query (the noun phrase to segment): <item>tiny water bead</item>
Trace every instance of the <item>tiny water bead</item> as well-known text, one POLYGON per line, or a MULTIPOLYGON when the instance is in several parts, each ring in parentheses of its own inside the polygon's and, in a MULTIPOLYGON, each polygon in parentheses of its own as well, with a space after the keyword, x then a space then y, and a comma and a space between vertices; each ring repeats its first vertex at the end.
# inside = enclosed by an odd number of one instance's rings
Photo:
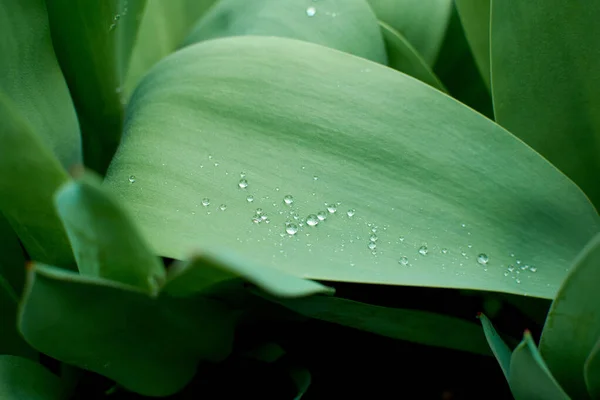
POLYGON ((316 214, 309 214, 306 220, 306 224, 312 227, 316 226, 319 222, 320 221, 316 214))
POLYGON ((201 202, 201 204, 205 207, 209 206, 210 204, 210 200, 207 198, 203 198, 201 202))
POLYGON ((295 235, 298 231, 298 227, 296 224, 292 223, 286 223, 285 230, 287 234, 291 235, 295 235))
POLYGON ((408 265, 409 261, 407 257, 405 256, 404 256, 400 258, 398 262, 400 263, 398 264, 404 265, 408 265))
POLYGON ((347 212, 347 216, 349 217, 353 217, 355 214, 355 209, 349 209, 347 212))
POLYGON ((375 250, 377 246, 378 245, 374 242, 370 241, 368 245, 368 248, 371 250, 375 250))
POLYGON ((314 175, 316 176, 313 176, 313 180, 316 181, 319 179, 318 176, 314 175))
POLYGON ((537 267, 533 267, 533 266, 529 268, 529 271, 533 273, 537 272, 537 267))
POLYGON ((240 178, 242 179, 246 178, 246 174, 245 172, 241 172, 240 174, 240 178))
POLYGON ((227 205, 225 204, 221 204, 219 207, 219 208, 221 211, 225 211, 227 209, 227 205))
POLYGON ((510 272, 514 272, 515 268, 514 266, 510 265, 507 267, 507 270, 510 272))
POLYGON ((337 208, 336 204, 326 204, 327 211, 331 214, 333 214, 337 212, 337 208))
POLYGON ((369 236, 369 240, 372 242, 376 242, 378 240, 378 236, 374 233, 369 236))
POLYGON ((130 175, 128 179, 130 183, 134 183, 136 181, 136 177, 134 175, 130 175))
POLYGON ((246 189, 248 186, 248 181, 244 178, 243 178, 238 182, 238 186, 242 189, 246 189))
POLYGON ((294 199, 292 195, 288 195, 284 196, 283 200, 286 205, 292 205, 294 203, 294 199))
POLYGON ((489 257, 486 254, 482 253, 480 254, 479 254, 477 258, 477 262, 482 265, 486 265, 489 261, 489 257))
POLYGON ((306 15, 310 17, 313 17, 316 13, 316 8, 311 6, 306 9, 306 15))
POLYGON ((424 256, 428 254, 428 250, 427 246, 424 245, 422 246, 418 249, 418 253, 424 256))
POLYGON ((254 197, 253 195, 249 195, 246 197, 246 201, 250 203, 254 201, 254 197))
POLYGON ((327 213, 324 211, 320 211, 317 213, 317 217, 320 221, 324 221, 327 217, 327 213))
POLYGON ((446 248, 442 248, 441 251, 441 253, 446 254, 448 253, 448 249, 446 248))
POLYGON ((400 236, 399 239, 400 242, 404 242, 405 239, 404 236, 400 236))

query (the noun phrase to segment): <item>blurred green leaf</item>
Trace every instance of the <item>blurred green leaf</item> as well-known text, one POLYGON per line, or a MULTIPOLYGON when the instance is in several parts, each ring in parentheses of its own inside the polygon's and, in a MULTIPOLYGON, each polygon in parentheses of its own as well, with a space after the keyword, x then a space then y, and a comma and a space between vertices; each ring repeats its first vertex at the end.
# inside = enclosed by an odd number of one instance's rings
POLYGON ((423 58, 429 66, 433 66, 439 53, 447 28, 452 8, 452 0, 368 0, 377 18, 401 33, 423 58))
POLYGON ((431 69, 406 39, 400 33, 384 22, 380 22, 381 31, 385 42, 388 58, 388 66, 412 76, 442 91, 446 91, 443 85, 435 75, 431 69))
POLYGON ((79 270, 82 275, 103 278, 137 287, 149 293, 156 293, 160 285, 164 282, 166 274, 162 261, 152 253, 132 222, 117 202, 101 185, 101 180, 91 173, 76 181, 72 181, 60 188, 55 197, 56 208, 68 234, 75 256, 79 270))
POLYGON ((575 398, 586 398, 586 388, 583 371, 586 360, 600 336, 600 292, 597 285, 600 280, 600 235, 596 235, 576 259, 560 289, 550 309, 540 341, 540 351, 548 366, 556 378, 570 395, 575 398))
POLYGON ((243 259, 307 279, 479 289, 552 298, 566 274, 564 266, 599 229, 599 216, 579 189, 545 160, 499 126, 429 86, 377 63, 309 43, 284 38, 238 37, 209 41, 186 48, 163 60, 142 82, 130 102, 126 134, 104 182, 129 209, 157 254, 178 259, 186 258, 194 248, 235 250, 243 259), (511 252, 533 269, 506 277, 511 252), (304 219, 321 211, 326 219, 313 227, 303 224, 304 219), (375 255, 368 246, 373 227, 379 226, 375 255), (292 194, 294 202, 288 206, 282 198, 292 194), (487 254, 487 262, 478 263, 478 254, 487 254), (241 171, 248 186, 239 187, 241 171), (137 176, 134 185, 129 182, 130 174, 137 176))
POLYGON ((484 82, 488 90, 491 90, 490 73, 490 24, 491 0, 456 0, 455 4, 458 11, 465 35, 484 82))
POLYGON ((492 2, 491 62, 494 105, 497 122, 522 139, 555 165, 580 186, 596 206, 600 206, 600 186, 597 179, 600 174, 600 115, 600 74, 600 25, 597 20, 600 13, 600 1, 584 2, 556 0, 534 0, 524 2, 496 1, 492 2))
POLYGON ((489 319, 484 314, 480 313, 478 317, 481 322, 486 339, 504 374, 507 380, 509 379, 511 366, 511 350, 497 332, 489 319))
POLYGON ((82 130, 83 150, 86 165, 101 173, 105 171, 119 142, 123 115, 122 88, 145 0, 107 0, 90 2, 86 0, 46 0, 48 14, 54 47, 57 57, 70 89, 78 114, 82 130))
POLYGON ((588 357, 585 364, 584 369, 584 376, 587 387, 589 393, 592 398, 600 398, 600 338, 594 347, 594 348, 588 357))
POLYGON ((2 124, 0 131, 0 191, 0 208, 23 243, 31 258, 47 262, 53 262, 62 267, 71 266, 74 262, 65 232, 52 205, 52 196, 55 190, 69 178, 57 159, 34 131, 32 127, 17 111, 13 103, 0 93, 0 120, 2 124))
POLYGON ((174 51, 180 46, 192 27, 196 22, 216 0, 147 0, 134 47, 132 53, 129 67, 123 89, 126 98, 128 99, 143 75, 158 61, 174 51))
POLYGON ((337 297, 321 296, 312 296, 307 298, 297 299, 270 299, 302 315, 396 339, 404 340, 431 346, 437 346, 480 354, 489 355, 489 349, 478 325, 458 318, 418 310, 391 308, 362 303, 337 297), (439 335, 442 328, 445 335, 439 335))
POLYGON ((568 400, 569 397, 555 380, 539 352, 528 330, 526 331, 522 342, 515 348, 510 359, 510 372, 509 381, 512 392, 516 400, 529 400, 533 399, 556 400, 568 400))
POLYGON ((23 289, 25 273, 25 261, 23 253, 17 238, 9 224, 0 213, 0 355, 9 354, 35 359, 37 354, 23 339, 17 330, 17 308, 19 299, 23 289))
POLYGON ((176 299, 166 295, 153 298, 133 287, 104 279, 88 277, 44 265, 36 265, 30 273, 24 302, 21 310, 20 329, 27 341, 38 350, 61 361, 98 373, 114 380, 125 388, 143 395, 154 396, 165 396, 175 393, 188 383, 195 373, 199 360, 221 361, 229 354, 237 315, 219 302, 207 298, 197 297, 186 299, 176 299))
POLYGON ((4 400, 66 400, 68 397, 60 379, 47 370, 39 364, 30 360, 16 356, 6 355, 0 355, 0 392, 0 398, 4 400))
POLYGON ((332 289, 313 281, 299 278, 293 275, 289 275, 276 269, 254 265, 235 256, 216 253, 212 254, 198 254, 189 261, 181 262, 170 268, 168 279, 162 291, 173 296, 188 296, 206 291, 212 287, 222 282, 240 278, 255 285, 270 295, 283 298, 291 298, 308 296, 320 293, 334 293, 332 289))
POLYGON ((330 0, 326 2, 314 3, 303 0, 255 0, 251 1, 241 0, 221 0, 199 22, 185 41, 187 45, 210 39, 228 36, 253 35, 287 37, 316 43, 349 53, 387 65, 387 60, 384 43, 375 16, 365 0, 330 0))

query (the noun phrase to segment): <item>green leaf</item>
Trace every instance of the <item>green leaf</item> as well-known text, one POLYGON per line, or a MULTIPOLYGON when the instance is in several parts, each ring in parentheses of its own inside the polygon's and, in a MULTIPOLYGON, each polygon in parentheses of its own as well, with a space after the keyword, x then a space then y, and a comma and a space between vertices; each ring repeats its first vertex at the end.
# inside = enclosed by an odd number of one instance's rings
POLYGON ((52 263, 65 267, 73 264, 73 256, 65 233, 52 204, 52 196, 55 190, 69 178, 57 159, 34 131, 31 125, 22 118, 10 100, 0 94, 0 120, 2 124, 0 131, 0 194, 0 210, 5 216, 23 243, 31 258, 52 263))
POLYGON ((504 374, 507 380, 509 380, 511 369, 511 350, 497 332, 492 323, 484 314, 480 313, 478 317, 481 322, 486 339, 504 374))
POLYGON ((583 250, 574 263, 569 274, 563 283, 550 309, 540 341, 540 350, 550 369, 556 378, 570 395, 575 398, 586 398, 586 387, 583 373, 584 365, 589 354, 600 337, 600 292, 597 287, 600 279, 600 235, 597 235, 583 250))
POLYGON ((515 349, 512 354, 510 361, 510 372, 509 381, 512 393, 516 400, 542 399, 546 400, 568 400, 569 397, 555 380, 539 352, 533 340, 529 331, 525 331, 524 337, 522 341, 515 349))
POLYGON ((16 356, 6 355, 0 355, 0 390, 0 397, 4 400, 66 400, 68 397, 60 379, 47 370, 39 364, 30 360, 16 356))
POLYGON ((151 297, 133 287, 111 281, 78 275, 74 273, 38 264, 30 273, 25 298, 20 317, 20 329, 27 341, 38 350, 61 361, 98 373, 114 380, 128 390, 147 396, 165 396, 175 393, 187 384, 195 374, 197 364, 200 360, 221 361, 229 354, 233 336, 233 330, 237 314, 216 301, 207 298, 197 297, 186 299, 176 299, 169 296, 151 297))
POLYGON ((199 22, 185 41, 187 45, 210 39, 229 36, 253 35, 286 37, 308 41, 326 46, 385 64, 387 60, 384 43, 375 16, 365 0, 330 0, 326 2, 313 3, 302 0, 255 0, 251 1, 241 0, 221 0, 199 22))
POLYGON ((295 299, 279 299, 267 298, 305 316, 373 333, 387 337, 433 346, 437 346, 480 354, 489 355, 489 349, 478 325, 458 318, 418 310, 383 307, 354 301, 337 297, 323 296, 312 296, 307 298, 295 299), (440 335, 440 328, 444 331, 445 335, 440 335))
POLYGON ((598 214, 577 187, 523 143, 489 120, 429 86, 380 64, 310 43, 281 38, 239 37, 209 41, 186 48, 161 61, 140 85, 130 102, 126 134, 104 182, 129 209, 157 255, 185 259, 194 248, 234 251, 246 260, 307 279, 463 288, 527 294, 536 297, 552 298, 566 273, 564 263, 572 258, 600 227, 598 214), (514 262, 511 253, 536 269, 505 277, 506 265, 514 262), (313 227, 301 224, 300 219, 322 211, 328 218, 313 227), (376 253, 367 247, 373 224, 379 227, 376 253), (490 259, 485 266, 478 263, 478 255, 485 253, 490 259), (249 185, 244 189, 238 186, 242 170, 249 185), (283 197, 292 194, 294 203, 286 206, 283 197), (328 215, 324 202, 337 212, 328 215), (128 181, 131 174, 137 176, 134 185, 128 181), (417 250, 427 244, 426 256, 417 250), (410 266, 399 263, 405 255, 410 266))
POLYGON ((490 24, 491 0, 456 0, 456 5, 465 34, 467 40, 471 48, 475 60, 487 89, 491 91, 490 72, 490 24))
POLYGON ((35 359, 37 354, 23 339, 16 329, 17 321, 17 308, 19 299, 23 289, 25 273, 25 261, 23 253, 17 238, 10 226, 0 212, 0 316, 0 355, 5 354, 10 354, 35 359))
POLYGON ((107 0, 90 2, 86 0, 46 0, 48 14, 54 47, 61 67, 71 91, 81 124, 85 164, 101 173, 105 171, 119 142, 123 115, 122 96, 122 87, 138 27, 141 14, 145 5, 145 0, 107 0))
POLYGON ((597 17, 600 13, 600 2, 582 2, 555 0, 537 0, 521 2, 492 1, 491 59, 494 106, 497 122, 522 139, 578 184, 596 206, 600 206, 600 186, 597 181, 600 171, 600 115, 597 111, 600 107, 600 40, 600 26, 597 22, 597 17))
POLYGON ((168 280, 164 286, 163 291, 173 296, 188 296, 206 291, 220 283, 240 278, 255 285, 267 293, 276 297, 289 298, 302 297, 320 293, 334 293, 332 289, 318 283, 287 274, 276 269, 255 265, 230 254, 199 254, 186 262, 179 262, 169 270, 168 280))
POLYGON ((174 51, 180 46, 194 24, 205 12, 208 8, 214 4, 216 0, 147 0, 136 41, 132 51, 130 63, 123 89, 126 98, 128 99, 143 75, 158 61, 174 51))
POLYGON ((385 42, 388 58, 388 66, 412 76, 442 91, 446 91, 443 85, 435 75, 431 69, 406 39, 400 33, 384 22, 380 22, 381 31, 385 42))
POLYGON ((596 398, 600 397, 600 338, 594 347, 594 348, 588 357, 585 364, 584 369, 584 376, 587 387, 589 393, 592 398, 596 398))
POLYGON ((154 294, 165 279, 166 272, 161 260, 151 253, 146 243, 127 214, 105 189, 101 187, 100 179, 93 174, 65 184, 55 195, 56 208, 68 234, 75 256, 79 270, 82 275, 103 278, 130 285, 154 294))
POLYGON ((423 58, 429 66, 433 66, 436 60, 444 38, 452 10, 452 0, 368 0, 378 19, 382 21, 401 33, 423 58))
POLYGON ((44 0, 24 0, 20 1, 2 0, 0 6, 0 29, 2 36, 0 43, 0 96, 10 100, 15 107, 12 111, 28 122, 32 130, 60 161, 65 168, 81 163, 81 142, 77 118, 68 89, 53 50, 44 0))

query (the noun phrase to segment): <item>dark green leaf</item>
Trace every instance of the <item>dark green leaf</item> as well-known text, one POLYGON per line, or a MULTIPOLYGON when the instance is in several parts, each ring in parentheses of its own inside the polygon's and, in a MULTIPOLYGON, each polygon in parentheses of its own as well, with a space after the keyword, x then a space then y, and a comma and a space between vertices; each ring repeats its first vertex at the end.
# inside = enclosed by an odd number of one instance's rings
POLYGON ((238 314, 224 307, 221 303, 205 298, 175 299, 168 296, 151 297, 133 287, 111 281, 78 275, 74 273, 38 264, 30 273, 24 303, 21 310, 20 329, 27 341, 38 350, 61 361, 98 373, 114 380, 127 389, 147 396, 165 396, 175 393, 188 383, 195 373, 199 360, 222 361, 230 352, 234 325, 238 314))
POLYGON ((55 201, 58 213, 64 224, 72 246, 79 270, 84 275, 108 279, 130 285, 154 294, 164 281, 166 273, 161 260, 152 253, 132 222, 114 198, 101 187, 100 179, 90 175, 66 184, 56 194, 55 201))
POLYGON ((492 2, 491 59, 492 80, 495 114, 498 122, 535 149, 579 185, 596 206, 600 206, 600 186, 598 180, 600 169, 600 82, 600 27, 597 20, 600 13, 600 1, 585 2, 557 0, 506 1, 492 2))
POLYGON ((600 398, 600 338, 594 348, 588 357, 585 364, 584 369, 584 374, 585 380, 589 393, 592 398, 600 398))
POLYGON ((467 40, 471 48, 473 56, 488 90, 491 90, 490 73, 490 24, 491 0, 456 0, 456 5, 465 34, 467 40))
POLYGON ((550 309, 540 341, 540 350, 550 369, 556 378, 570 395, 575 398, 585 398, 587 392, 583 374, 584 364, 594 346, 600 337, 600 292, 597 287, 600 280, 600 235, 597 235, 585 248, 578 257, 571 268, 569 274, 560 289, 550 309))
POLYGON ((299 277, 322 280, 464 288, 553 297, 565 275, 565 260, 571 260, 600 228, 600 218, 581 190, 522 142, 489 120, 429 86, 396 71, 361 58, 310 43, 283 38, 239 37, 214 40, 190 46, 163 60, 146 76, 131 100, 126 133, 105 182, 131 212, 157 254, 183 260, 196 248, 227 252, 234 248, 243 260, 274 268, 299 277), (516 261, 510 255, 535 268, 511 276, 506 266, 516 261), (302 225, 302 219, 322 211, 327 218, 314 227, 302 225), (368 246, 373 227, 379 226, 375 255, 368 246), (249 187, 238 187, 242 170, 249 187), (289 206, 283 200, 289 193, 296 200, 289 206), (488 262, 478 263, 478 254, 488 255, 488 262), (131 175, 137 176, 134 185, 128 180, 131 175))
POLYGON ((189 45, 200 41, 227 36, 252 35, 287 37, 316 43, 372 60, 386 65, 387 61, 384 43, 375 16, 365 0, 331 0, 313 3, 302 0, 252 0, 220 0, 195 27, 185 42, 189 45))
POLYGON ((8 355, 0 355, 0 392, 0 398, 4 400, 66 400, 68 397, 60 379, 47 370, 39 364, 30 360, 24 358, 8 355))
POLYGON ((481 312, 478 316, 481 322, 486 339, 504 374, 507 380, 509 380, 511 355, 511 350, 497 332, 489 319, 483 314, 481 312))

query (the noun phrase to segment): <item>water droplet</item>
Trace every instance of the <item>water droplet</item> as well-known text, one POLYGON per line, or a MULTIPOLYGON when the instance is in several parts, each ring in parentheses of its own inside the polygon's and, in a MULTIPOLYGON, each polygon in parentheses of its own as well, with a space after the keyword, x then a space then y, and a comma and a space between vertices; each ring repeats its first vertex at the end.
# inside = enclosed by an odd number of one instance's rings
POLYGON ((316 8, 311 6, 306 9, 306 15, 310 17, 313 17, 316 13, 316 8))
POLYGON ((319 179, 318 176, 314 175, 316 176, 313 176, 313 180, 316 181, 319 179))
POLYGON ((503 273, 505 277, 508 277, 509 276, 509 272, 507 271, 506 271, 503 273))
POLYGON ((371 250, 375 250, 377 246, 375 242, 369 242, 368 247, 371 250))
POLYGON ((206 207, 210 205, 210 200, 207 198, 203 198, 201 202, 204 207, 206 207))
POLYGON ((287 196, 284 196, 283 200, 286 205, 292 205, 294 201, 293 196, 289 195, 285 195, 287 196))
POLYGON ((351 209, 347 211, 348 218, 349 217, 353 217, 355 214, 355 209, 351 209))
POLYGON ((419 254, 423 255, 424 256, 428 254, 428 250, 427 246, 421 246, 418 250, 419 254))
POLYGON ((507 267, 507 269, 509 272, 513 272, 515 270, 514 266, 510 265, 507 267))
POLYGON ((128 179, 130 183, 134 183, 136 181, 136 177, 134 175, 130 175, 128 179))
POLYGON ((472 248, 472 244, 468 244, 468 246, 467 246, 469 249, 472 248))
POLYGON ((319 222, 319 218, 314 214, 309 214, 306 220, 306 224, 312 227, 316 226, 319 222))
POLYGON ((405 256, 404 256, 400 258, 398 262, 400 263, 398 264, 404 265, 408 265, 409 261, 407 257, 405 256))
POLYGON ((242 178, 239 182, 238 185, 240 188, 245 189, 248 187, 248 181, 246 179, 242 178))
POLYGON ((241 172, 240 175, 240 179, 242 179, 246 178, 246 174, 245 172, 241 172))
POLYGON ((262 222, 261 216, 259 214, 255 214, 252 218, 252 222, 256 224, 258 224, 262 222))
POLYGON ((373 233, 373 234, 370 235, 369 240, 372 242, 376 242, 378 240, 378 236, 377 235, 373 233))
POLYGON ((400 236, 399 239, 400 242, 404 242, 405 239, 404 236, 400 236))
POLYGON ((442 248, 441 251, 443 254, 447 254, 448 253, 448 249, 446 248, 442 248))
POLYGON ((296 224, 292 223, 286 223, 286 225, 285 229, 287 234, 291 235, 295 235, 298 231, 298 227, 296 224))
POLYGON ((337 209, 337 206, 334 204, 326 204, 327 211, 331 214, 332 214, 336 213, 337 209))
POLYGON ((267 220, 268 222, 268 216, 265 214, 261 214, 260 217, 261 220, 266 222, 267 220))
POLYGON ((522 281, 518 278, 514 280, 516 281, 515 282, 518 284, 522 283, 520 282, 522 281))
POLYGON ((529 269, 529 265, 525 264, 520 266, 521 270, 527 270, 529 269))
POLYGON ((534 266, 530 267, 529 271, 533 273, 537 272, 537 267, 533 267, 534 266))
POLYGON ((324 211, 320 211, 317 213, 317 217, 320 221, 324 221, 327 217, 327 213, 324 211))
POLYGON ((480 254, 479 254, 477 258, 477 262, 482 265, 486 265, 489 261, 489 257, 486 254, 482 253, 480 254))
POLYGON ((221 211, 225 211, 227 208, 226 204, 221 204, 219 208, 221 211))
POLYGON ((260 216, 261 215, 264 213, 262 208, 257 208, 255 212, 256 212, 256 214, 260 216))
POLYGON ((464 257, 468 256, 467 255, 467 253, 463 251, 462 250, 461 255, 464 257))
POLYGON ((250 203, 254 201, 254 197, 253 195, 249 195, 246 197, 246 201, 250 203))
POLYGON ((521 260, 516 260, 516 264, 519 265, 521 264, 521 260))
POLYGON ((462 223, 461 226, 462 228, 466 228, 466 224, 464 223, 462 223))

